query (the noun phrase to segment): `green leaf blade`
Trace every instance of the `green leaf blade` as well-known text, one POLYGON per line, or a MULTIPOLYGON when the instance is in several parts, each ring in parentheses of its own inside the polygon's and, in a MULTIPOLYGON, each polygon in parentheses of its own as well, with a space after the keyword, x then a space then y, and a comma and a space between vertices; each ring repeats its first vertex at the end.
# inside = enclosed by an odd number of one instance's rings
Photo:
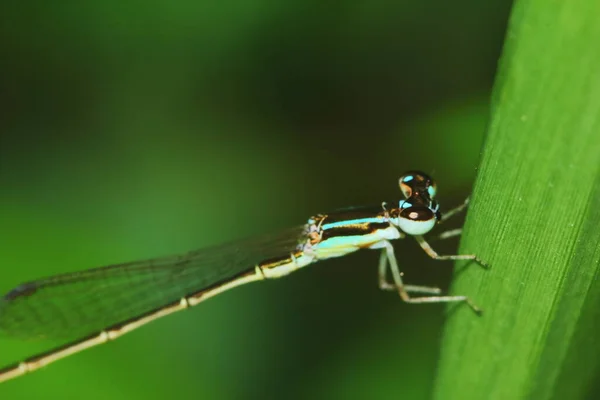
POLYGON ((600 341, 589 339, 598 335, 600 316, 595 305, 600 305, 600 249, 600 48, 594 38, 600 37, 599 15, 600 3, 586 0, 567 2, 549 2, 542 0, 522 0, 515 3, 494 93, 490 126, 461 246, 461 254, 475 253, 492 264, 492 271, 480 271, 471 266, 457 274, 452 292, 468 295, 486 311, 482 318, 474 318, 463 308, 450 316, 442 342, 441 357, 434 395, 435 399, 524 399, 585 398, 600 366, 600 341))

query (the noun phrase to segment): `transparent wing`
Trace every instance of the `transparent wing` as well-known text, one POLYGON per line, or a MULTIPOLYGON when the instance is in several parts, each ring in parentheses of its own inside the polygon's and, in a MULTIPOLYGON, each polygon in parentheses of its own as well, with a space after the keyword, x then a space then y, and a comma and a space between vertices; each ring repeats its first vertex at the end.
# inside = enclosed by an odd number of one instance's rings
POLYGON ((93 333, 143 314, 178 300, 183 297, 229 280, 246 271, 252 269, 263 260, 286 255, 298 248, 306 241, 305 225, 273 235, 267 235, 197 250, 182 255, 164 257, 122 264, 113 265, 50 277, 22 284, 6 294, 0 301, 0 332, 7 335, 25 338, 69 338, 93 333))

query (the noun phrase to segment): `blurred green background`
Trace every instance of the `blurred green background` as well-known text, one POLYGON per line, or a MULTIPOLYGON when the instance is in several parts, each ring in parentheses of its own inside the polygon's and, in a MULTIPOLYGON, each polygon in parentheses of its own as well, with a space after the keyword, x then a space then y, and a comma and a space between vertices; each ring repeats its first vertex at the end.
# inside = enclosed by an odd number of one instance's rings
MULTIPOLYGON (((485 131, 489 97, 511 1, 370 1, 324 4, 318 1, 106 2, 3 2, 0 7, 0 290, 4 293, 19 283, 39 277, 101 265, 170 254, 303 223, 310 215, 352 205, 374 204, 399 198, 397 176, 407 169, 422 169, 437 177, 442 210, 458 204, 469 193, 485 131)), ((169 398, 244 399, 428 398, 435 372, 440 331, 446 317, 443 305, 404 305, 396 295, 377 289, 377 252, 366 252, 317 264, 281 280, 251 284, 224 294, 191 310, 158 321, 116 341, 76 355, 33 374, 0 385, 0 399, 164 399, 169 398)), ((411 240, 396 244, 407 282, 448 288, 452 265, 430 261, 411 240)), ((23 341, 1 337, 0 364, 9 364, 60 343, 23 341)), ((438 243, 439 250, 453 252, 455 243, 438 243)))

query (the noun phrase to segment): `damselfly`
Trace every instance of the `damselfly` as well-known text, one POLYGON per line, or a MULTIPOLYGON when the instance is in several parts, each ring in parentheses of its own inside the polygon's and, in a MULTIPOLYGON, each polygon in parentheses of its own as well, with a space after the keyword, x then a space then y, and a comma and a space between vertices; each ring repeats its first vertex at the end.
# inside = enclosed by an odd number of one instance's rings
MULTIPOLYGON (((88 348, 107 342, 161 317, 194 306, 207 299, 234 287, 250 282, 281 277, 317 261, 343 256, 361 249, 381 249, 379 264, 379 286, 384 290, 396 291, 406 303, 465 302, 476 312, 481 312, 467 297, 442 295, 439 288, 404 284, 390 241, 411 235, 431 258, 438 260, 472 260, 484 267, 488 265, 475 255, 438 255, 423 237, 433 227, 466 208, 469 200, 442 216, 436 201, 436 183, 423 172, 411 171, 400 177, 399 183, 404 199, 393 205, 385 203, 372 207, 354 208, 311 217, 306 224, 280 233, 206 248, 180 255, 108 266, 50 277, 22 284, 9 292, 0 301, 0 334, 23 338, 81 338, 65 345, 0 370, 0 382, 20 376, 88 348), (426 296, 412 297, 411 292, 426 296), (387 279, 389 268, 392 280, 387 279)), ((444 238, 460 235, 460 228, 439 235, 444 238)))

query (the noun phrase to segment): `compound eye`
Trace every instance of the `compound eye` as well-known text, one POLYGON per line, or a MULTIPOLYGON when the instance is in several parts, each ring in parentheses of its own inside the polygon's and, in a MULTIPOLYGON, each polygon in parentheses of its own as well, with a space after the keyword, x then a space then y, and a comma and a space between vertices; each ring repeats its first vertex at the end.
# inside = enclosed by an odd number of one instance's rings
POLYGON ((414 195, 425 195, 431 198, 435 197, 437 190, 436 184, 431 177, 424 173, 419 171, 408 171, 399 178, 399 186, 405 198, 409 198, 414 195))
POLYGON ((398 227, 407 234, 412 235, 422 235, 430 231, 435 226, 436 220, 436 215, 430 208, 423 206, 411 206, 406 208, 402 208, 398 217, 398 227))
POLYGON ((410 173, 407 173, 400 177, 399 182, 399 186, 401 191, 405 198, 409 198, 412 195, 413 189, 415 182, 415 178, 414 174, 410 173))

